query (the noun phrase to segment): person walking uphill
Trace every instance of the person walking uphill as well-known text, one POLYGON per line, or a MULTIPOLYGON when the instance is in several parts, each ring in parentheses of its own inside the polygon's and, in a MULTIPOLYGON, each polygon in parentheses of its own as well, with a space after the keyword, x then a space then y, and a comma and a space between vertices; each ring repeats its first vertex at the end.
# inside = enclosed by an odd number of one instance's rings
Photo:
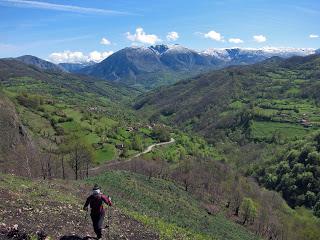
POLYGON ((102 193, 98 185, 93 186, 93 191, 92 193, 87 199, 83 208, 86 211, 88 211, 88 207, 90 204, 91 212, 91 217, 93 225, 94 230, 97 236, 97 240, 102 238, 102 230, 103 222, 105 214, 105 211, 103 207, 103 203, 108 204, 106 205, 112 206, 111 198, 103 194, 102 193))

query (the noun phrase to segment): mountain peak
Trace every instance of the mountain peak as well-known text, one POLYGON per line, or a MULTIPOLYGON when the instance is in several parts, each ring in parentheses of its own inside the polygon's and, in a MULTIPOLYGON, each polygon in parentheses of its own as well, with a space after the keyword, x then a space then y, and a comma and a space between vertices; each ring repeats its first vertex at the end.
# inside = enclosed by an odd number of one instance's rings
POLYGON ((150 49, 154 50, 156 53, 161 55, 162 54, 168 50, 169 48, 167 45, 163 44, 160 45, 150 46, 150 49))

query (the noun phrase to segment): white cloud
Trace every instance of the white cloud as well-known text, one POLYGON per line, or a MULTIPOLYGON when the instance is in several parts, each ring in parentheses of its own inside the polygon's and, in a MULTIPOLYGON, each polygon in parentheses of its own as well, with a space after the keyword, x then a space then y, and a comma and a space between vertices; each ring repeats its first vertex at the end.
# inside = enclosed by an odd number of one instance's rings
POLYGON ((177 32, 173 31, 171 32, 169 32, 166 37, 168 41, 175 41, 179 39, 179 34, 177 32))
POLYGON ((72 12, 86 14, 93 14, 112 15, 130 15, 130 13, 112 10, 96 8, 92 8, 82 7, 71 5, 56 4, 45 2, 36 1, 16 0, 0 0, 0 5, 3 5, 15 7, 31 8, 40 9, 45 9, 59 11, 72 12))
POLYGON ((89 53, 89 61, 100 62, 112 54, 113 54, 113 51, 109 51, 103 52, 94 51, 89 53))
POLYGON ((73 51, 66 51, 62 52, 55 52, 50 54, 49 57, 49 61, 51 61, 55 63, 81 63, 93 61, 95 62, 99 62, 103 60, 112 54, 114 52, 110 51, 103 52, 93 51, 91 52, 87 55, 79 51, 71 52, 73 51))
POLYGON ((311 34, 310 33, 309 38, 319 38, 319 35, 315 34, 311 34))
POLYGON ((257 35, 253 36, 254 41, 259 42, 257 43, 262 43, 267 41, 267 38, 265 36, 261 35, 257 35))
POLYGON ((156 42, 160 42, 161 40, 157 35, 151 34, 146 34, 143 29, 144 28, 137 28, 135 33, 133 34, 132 34, 129 32, 126 33, 127 39, 134 42, 137 42, 145 44, 155 44, 156 42))
POLYGON ((228 41, 231 43, 239 44, 245 42, 239 38, 230 38, 228 41))
POLYGON ((100 44, 105 45, 110 45, 111 43, 111 41, 106 38, 103 37, 100 42, 100 44))
POLYGON ((224 38, 220 33, 219 33, 212 30, 205 34, 204 35, 205 38, 208 38, 215 41, 224 41, 223 37, 224 38))

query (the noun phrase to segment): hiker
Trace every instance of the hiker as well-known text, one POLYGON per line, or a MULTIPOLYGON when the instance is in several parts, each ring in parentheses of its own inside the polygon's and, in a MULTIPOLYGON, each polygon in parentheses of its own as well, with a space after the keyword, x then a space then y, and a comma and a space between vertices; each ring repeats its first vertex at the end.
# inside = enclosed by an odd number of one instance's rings
POLYGON ((100 188, 98 185, 94 185, 92 194, 88 197, 85 204, 83 208, 86 211, 88 211, 88 206, 90 205, 91 210, 91 214, 90 214, 92 221, 94 230, 97 236, 97 240, 102 238, 102 230, 103 222, 105 214, 105 211, 103 207, 103 203, 107 204, 108 206, 112 206, 111 198, 106 196, 102 193, 100 188))

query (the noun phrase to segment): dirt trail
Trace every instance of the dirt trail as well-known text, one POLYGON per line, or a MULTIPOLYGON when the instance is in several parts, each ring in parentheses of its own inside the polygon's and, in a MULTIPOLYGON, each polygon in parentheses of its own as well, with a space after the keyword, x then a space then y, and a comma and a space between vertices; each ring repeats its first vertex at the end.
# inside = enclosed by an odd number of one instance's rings
POLYGON ((92 173, 98 172, 109 167, 116 166, 116 165, 126 163, 132 161, 133 159, 138 157, 144 154, 151 152, 153 149, 154 148, 158 146, 162 146, 174 143, 176 139, 172 138, 171 137, 170 141, 166 142, 164 142, 153 144, 149 146, 143 151, 137 154, 130 158, 123 161, 115 160, 112 161, 107 163, 100 166, 99 166, 89 169, 89 172, 92 173))

